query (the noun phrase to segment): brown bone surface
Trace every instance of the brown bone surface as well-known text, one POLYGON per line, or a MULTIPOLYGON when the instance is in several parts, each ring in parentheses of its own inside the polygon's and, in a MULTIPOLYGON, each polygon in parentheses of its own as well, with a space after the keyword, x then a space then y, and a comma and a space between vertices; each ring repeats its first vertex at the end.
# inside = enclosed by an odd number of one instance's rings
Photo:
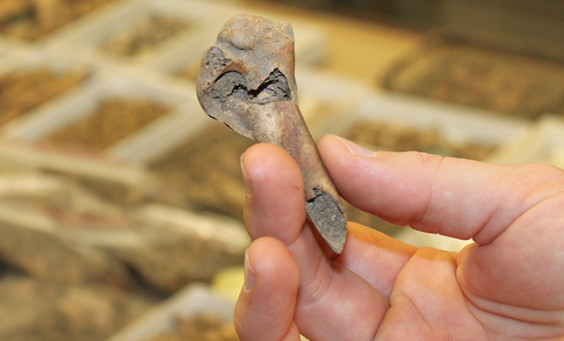
POLYGON ((300 166, 305 181, 306 211, 310 220, 333 251, 338 253, 342 251, 346 236, 346 220, 343 206, 322 162, 313 139, 303 119, 297 103, 297 88, 294 76, 294 39, 292 29, 287 23, 276 23, 264 18, 247 15, 239 15, 229 20, 219 33, 215 45, 207 50, 202 61, 200 73, 197 83, 197 92, 200 103, 208 115, 224 123, 233 130, 249 138, 278 145, 288 151, 296 160, 300 166))

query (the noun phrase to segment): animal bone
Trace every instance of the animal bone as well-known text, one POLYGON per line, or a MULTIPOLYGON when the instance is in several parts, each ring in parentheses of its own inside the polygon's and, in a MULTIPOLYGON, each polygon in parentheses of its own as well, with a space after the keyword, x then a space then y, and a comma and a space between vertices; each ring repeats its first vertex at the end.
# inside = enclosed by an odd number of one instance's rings
POLYGON ((207 50, 202 61, 200 73, 197 83, 197 92, 200 103, 209 116, 222 122, 235 131, 249 138, 278 145, 288 151, 299 164, 304 178, 307 216, 333 251, 340 254, 344 246, 347 225, 344 208, 318 153, 315 143, 304 121, 297 103, 297 87, 294 77, 294 39, 291 25, 284 23, 277 23, 261 17, 246 15, 239 15, 228 21, 219 33, 215 45, 207 50))

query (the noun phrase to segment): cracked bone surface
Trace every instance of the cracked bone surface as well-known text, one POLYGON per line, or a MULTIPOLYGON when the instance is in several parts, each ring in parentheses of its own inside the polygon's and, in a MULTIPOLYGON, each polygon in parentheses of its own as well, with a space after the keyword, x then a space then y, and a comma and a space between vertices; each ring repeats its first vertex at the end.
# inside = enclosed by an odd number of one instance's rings
POLYGON ((229 20, 220 31, 215 44, 205 52, 197 82, 197 94, 201 105, 209 116, 222 122, 237 133, 258 141, 272 143, 280 146, 290 153, 300 166, 304 179, 305 187, 306 211, 309 219, 332 250, 338 254, 342 251, 346 237, 346 220, 344 208, 318 153, 315 143, 303 119, 297 103, 297 87, 294 75, 294 38, 291 26, 286 23, 277 23, 261 17, 248 15, 239 15, 229 20))

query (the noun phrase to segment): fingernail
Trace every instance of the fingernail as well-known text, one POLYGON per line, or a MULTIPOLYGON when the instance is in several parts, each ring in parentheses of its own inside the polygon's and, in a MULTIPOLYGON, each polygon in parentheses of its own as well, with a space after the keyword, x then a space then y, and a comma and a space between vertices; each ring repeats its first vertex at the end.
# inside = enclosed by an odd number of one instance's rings
POLYGON ((363 147, 353 142, 341 137, 337 136, 337 137, 343 144, 351 154, 356 155, 367 157, 374 157, 376 153, 376 152, 363 147))
POLYGON ((246 188, 246 195, 249 196, 252 194, 252 185, 250 180, 245 169, 244 161, 244 157, 245 153, 242 153, 240 159, 240 166, 243 178, 246 188))
POLYGON ((244 260, 244 288, 245 292, 250 292, 252 289, 254 285, 255 279, 255 274, 253 269, 250 264, 249 259, 248 253, 249 252, 245 251, 244 260))

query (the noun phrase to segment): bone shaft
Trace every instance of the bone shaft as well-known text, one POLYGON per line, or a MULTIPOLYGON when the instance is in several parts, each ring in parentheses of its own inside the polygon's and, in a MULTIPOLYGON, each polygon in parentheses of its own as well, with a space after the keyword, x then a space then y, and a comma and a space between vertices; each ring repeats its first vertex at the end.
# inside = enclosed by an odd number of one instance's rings
POLYGON ((319 192, 313 189, 318 189, 330 194, 338 198, 337 192, 333 185, 320 157, 315 143, 304 121, 299 108, 295 102, 291 101, 280 101, 264 106, 265 111, 261 114, 273 117, 274 116, 278 126, 277 132, 269 131, 264 132, 260 139, 262 141, 272 143, 280 146, 290 153, 300 166, 304 179, 306 199, 310 200, 317 196, 319 192))

